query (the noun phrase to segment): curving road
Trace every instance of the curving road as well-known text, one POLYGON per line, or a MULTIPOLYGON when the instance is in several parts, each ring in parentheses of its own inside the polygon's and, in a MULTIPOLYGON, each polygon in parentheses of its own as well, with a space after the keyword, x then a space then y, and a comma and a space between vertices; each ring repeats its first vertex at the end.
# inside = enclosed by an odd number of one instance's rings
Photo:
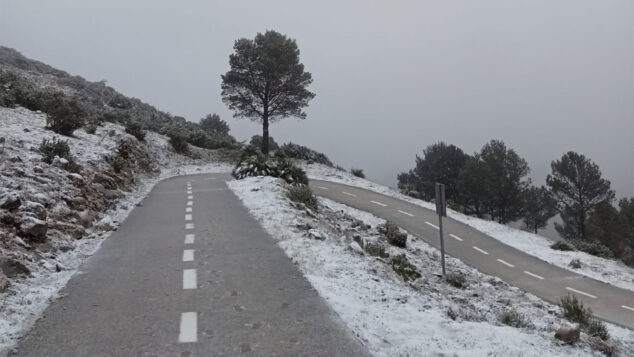
MULTIPOLYGON (((601 319, 629 328, 634 330, 634 292, 616 287, 575 273, 550 264, 507 245, 467 225, 447 217, 443 221, 443 228, 445 239, 445 249, 447 253, 484 273, 498 277, 510 284, 555 304, 561 297, 570 294, 575 295, 601 319)), ((438 228, 438 217, 434 211, 391 197, 360 188, 327 181, 311 180, 310 185, 316 194, 392 221, 406 230, 436 247, 440 247, 438 228)))

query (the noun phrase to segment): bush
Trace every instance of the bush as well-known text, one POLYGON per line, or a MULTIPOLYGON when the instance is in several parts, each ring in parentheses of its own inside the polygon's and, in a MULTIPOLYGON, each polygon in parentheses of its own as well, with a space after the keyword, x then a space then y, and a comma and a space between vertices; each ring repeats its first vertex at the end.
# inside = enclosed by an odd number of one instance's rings
POLYGON ((407 238, 407 234, 401 232, 397 225, 390 221, 386 221, 386 222, 378 227, 378 231, 386 237, 389 244, 402 248, 406 248, 407 238))
POLYGON ((235 139, 231 136, 226 134, 207 132, 200 130, 198 130, 191 133, 188 138, 188 142, 192 145, 199 147, 208 149, 231 148, 235 147, 235 139))
POLYGON ((576 269, 580 269, 582 266, 581 261, 578 259, 575 259, 571 260, 569 264, 568 264, 571 268, 576 269))
POLYGON ((290 200, 294 202, 303 204, 307 207, 314 211, 318 211, 318 201, 310 189, 307 185, 294 185, 289 188, 287 196, 290 200))
POLYGON ((551 249, 563 251, 573 251, 574 249, 571 245, 563 241, 558 241, 551 245, 551 249))
POLYGON ((63 94, 59 93, 53 96, 53 97, 46 107, 47 118, 46 122, 47 128, 61 135, 71 136, 75 130, 81 128, 84 124, 84 117, 86 116, 86 112, 83 108, 77 101, 66 98, 63 94))
POLYGON ((597 337, 606 342, 610 337, 609 333, 605 324, 601 321, 593 317, 590 319, 585 327, 585 330, 588 335, 593 337, 597 337))
POLYGON ((61 165, 64 170, 75 173, 79 173, 82 168, 75 160, 74 156, 71 154, 69 145, 67 140, 58 140, 56 137, 51 140, 43 139, 43 140, 38 149, 38 151, 43 155, 43 161, 51 165, 57 156, 67 161, 61 165))
POLYGON ((171 129, 167 134, 170 143, 173 149, 176 153, 185 154, 189 153, 189 148, 187 142, 187 137, 183 130, 175 129, 171 129))
POLYGON ((142 141, 144 141, 146 135, 146 131, 145 131, 143 126, 140 122, 136 121, 128 121, 126 124, 125 128, 125 132, 134 136, 137 140, 142 141))
POLYGON ((571 295, 560 298, 559 305, 562 310, 563 317, 573 322, 579 323, 582 326, 586 326, 589 322, 592 317, 592 312, 590 309, 586 309, 581 302, 576 297, 571 295))
POLYGON ((601 243, 597 241, 588 241, 577 239, 569 241, 577 250, 599 257, 609 259, 614 259, 615 257, 613 252, 607 247, 601 243))
POLYGON ((465 287, 466 285, 466 278, 463 274, 455 273, 450 273, 445 276, 445 281, 452 286, 461 289, 465 287))
POLYGON ((282 178, 288 183, 293 184, 308 185, 308 179, 304 171, 300 168, 294 165, 287 159, 281 157, 273 158, 267 155, 260 153, 255 147, 247 146, 242 152, 239 160, 236 166, 232 172, 232 174, 236 179, 240 179, 251 176, 269 176, 282 178))
POLYGON ((367 243, 364 248, 365 251, 368 255, 383 258, 388 258, 389 256, 384 245, 380 243, 367 243))
POLYGON ((365 178, 365 173, 364 175, 363 169, 361 169, 351 168, 350 173, 355 176, 361 178, 365 178))
POLYGON ((405 254, 401 254, 394 257, 390 259, 390 264, 394 271, 403 278, 404 282, 405 281, 415 280, 421 277, 421 275, 413 264, 410 263, 405 254))
POLYGON ((325 154, 317 152, 313 150, 303 146, 295 144, 289 142, 282 145, 279 149, 277 154, 285 157, 302 160, 310 161, 326 165, 326 166, 333 167, 333 164, 330 160, 325 154))
POLYGON ((504 324, 513 327, 520 328, 524 328, 532 326, 530 322, 523 314, 517 312, 514 310, 509 310, 502 313, 498 318, 499 321, 504 324))
POLYGON ((43 157, 43 161, 51 165, 55 156, 67 159, 71 157, 70 148, 67 140, 58 140, 55 136, 52 140, 43 139, 38 149, 43 157))
POLYGON ((97 126, 99 125, 95 124, 97 123, 91 122, 87 124, 84 129, 85 129, 86 133, 93 135, 96 133, 97 126))

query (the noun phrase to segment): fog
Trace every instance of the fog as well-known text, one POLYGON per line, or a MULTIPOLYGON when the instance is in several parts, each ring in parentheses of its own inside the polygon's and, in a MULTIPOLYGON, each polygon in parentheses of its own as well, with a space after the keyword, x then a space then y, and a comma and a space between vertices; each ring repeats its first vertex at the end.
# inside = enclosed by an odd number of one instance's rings
POLYGON ((208 113, 216 112, 232 126, 231 134, 243 141, 262 130, 254 121, 234 119, 220 99, 220 75, 228 70, 228 57, 235 39, 274 29, 298 40, 302 61, 315 80, 310 89, 317 94, 307 111, 307 120, 286 119, 270 127, 276 142, 293 141, 326 153, 333 161, 348 168, 361 167, 372 180, 395 186, 397 173, 412 168, 415 155, 428 145, 438 141, 451 142, 471 154, 492 138, 502 139, 529 162, 534 182, 543 183, 551 161, 569 150, 579 151, 597 162, 620 196, 634 196, 634 2, 628 1, 311 1, 79 1, 22 1, 0 0, 0 44, 15 48, 27 56, 92 80, 105 80, 122 93, 139 98, 173 114, 196 120, 208 113))

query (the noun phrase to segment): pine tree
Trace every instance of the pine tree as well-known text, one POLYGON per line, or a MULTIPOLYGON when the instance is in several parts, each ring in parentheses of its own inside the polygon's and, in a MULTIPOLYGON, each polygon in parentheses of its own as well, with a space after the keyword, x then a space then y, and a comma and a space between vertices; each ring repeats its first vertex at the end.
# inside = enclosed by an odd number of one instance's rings
POLYGON ((537 233, 539 229, 545 228, 550 218, 551 218, 557 214, 557 202, 550 191, 546 187, 543 186, 539 187, 531 187, 525 192, 524 206, 522 213, 525 228, 535 233, 537 233))

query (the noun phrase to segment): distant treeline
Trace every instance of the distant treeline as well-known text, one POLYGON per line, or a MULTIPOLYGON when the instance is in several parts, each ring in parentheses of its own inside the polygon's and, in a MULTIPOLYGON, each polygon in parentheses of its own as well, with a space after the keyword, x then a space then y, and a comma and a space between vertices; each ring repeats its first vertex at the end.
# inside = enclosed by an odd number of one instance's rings
POLYGON ((613 205, 615 194, 609 181, 603 178, 599 166, 583 155, 571 151, 551 163, 552 172, 547 177, 547 186, 535 187, 527 176, 531 172, 527 162, 503 142, 498 140, 490 140, 479 152, 469 155, 458 147, 441 142, 431 145, 424 149, 422 156, 416 156, 414 168, 397 176, 399 189, 406 195, 432 201, 435 197, 435 182, 445 183, 448 202, 453 209, 482 218, 488 218, 504 223, 522 220, 526 228, 534 232, 545 227, 551 218, 558 214, 562 221, 554 223, 557 232, 575 247, 596 255, 617 257, 630 265, 634 265, 634 198, 626 198, 619 200, 617 208, 613 205))

